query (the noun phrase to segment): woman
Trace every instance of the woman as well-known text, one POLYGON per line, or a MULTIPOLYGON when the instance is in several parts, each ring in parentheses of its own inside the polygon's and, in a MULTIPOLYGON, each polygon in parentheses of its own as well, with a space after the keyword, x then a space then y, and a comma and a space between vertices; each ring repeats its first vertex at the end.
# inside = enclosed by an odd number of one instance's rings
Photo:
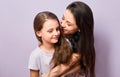
POLYGON ((85 75, 86 77, 88 76, 88 72, 90 73, 90 77, 95 77, 95 70, 94 72, 95 64, 95 56, 94 39, 94 35, 93 31, 94 27, 94 22, 93 15, 92 11, 88 5, 82 2, 78 1, 76 2, 74 2, 67 6, 66 10, 62 18, 61 24, 62 26, 63 31, 66 37, 67 38, 68 38, 72 45, 73 51, 74 51, 80 54, 81 56, 80 62, 81 70, 85 75))
MULTIPOLYGON (((73 65, 71 66, 77 67, 79 65, 80 67, 80 69, 77 68, 77 71, 81 71, 79 72, 81 73, 73 73, 76 72, 76 69, 74 68, 71 69, 73 71, 69 73, 68 68, 68 67, 64 65, 58 68, 60 68, 60 69, 56 69, 60 71, 55 74, 59 75, 57 74, 61 73, 61 69, 63 68, 64 68, 64 73, 62 73, 62 76, 67 76, 67 75, 71 77, 71 76, 74 77, 81 77, 79 76, 78 75, 78 74, 83 75, 86 77, 90 76, 91 77, 95 77, 95 56, 94 39, 94 30, 93 32, 94 26, 94 22, 93 15, 92 11, 88 5, 80 1, 75 1, 77 2, 73 2, 67 6, 65 13, 63 15, 61 22, 61 26, 64 34, 66 38, 67 38, 71 45, 73 52, 71 53, 75 53, 78 54, 80 58, 79 57, 76 65, 76 63, 73 65), (71 75, 71 73, 77 74, 77 75, 71 75), (66 70, 68 71, 65 71, 66 70)), ((60 55, 64 56, 66 54, 61 54, 64 52, 60 51, 62 52, 58 52, 54 53, 53 60, 52 58, 54 65, 54 67, 57 67, 57 65, 63 64, 66 62, 61 62, 62 58, 63 59, 67 59, 67 57, 61 57, 60 55), (60 58, 61 60, 59 60, 60 58)), ((50 73, 53 74, 54 74, 54 72, 50 73)), ((53 69, 51 71, 55 69, 53 67, 53 69)), ((69 70, 70 68, 71 68, 70 66, 69 70)), ((58 77, 57 75, 56 77, 58 77)))

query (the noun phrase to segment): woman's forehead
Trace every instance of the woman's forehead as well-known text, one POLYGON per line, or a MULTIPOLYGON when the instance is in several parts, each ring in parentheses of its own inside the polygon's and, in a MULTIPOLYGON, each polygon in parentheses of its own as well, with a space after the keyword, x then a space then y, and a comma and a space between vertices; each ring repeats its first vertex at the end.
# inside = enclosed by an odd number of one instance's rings
POLYGON ((64 14, 63 16, 67 22, 74 24, 75 23, 75 19, 73 15, 70 10, 67 9, 64 14))

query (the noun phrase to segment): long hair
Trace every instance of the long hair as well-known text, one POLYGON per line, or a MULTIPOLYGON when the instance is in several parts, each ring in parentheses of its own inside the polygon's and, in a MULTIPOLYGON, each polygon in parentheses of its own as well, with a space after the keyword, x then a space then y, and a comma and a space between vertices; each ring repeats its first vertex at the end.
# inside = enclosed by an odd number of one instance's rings
MULTIPOLYGON (((95 77, 95 55, 94 40, 94 31, 93 33, 94 26, 94 22, 93 15, 92 11, 88 5, 82 2, 78 1, 74 2, 68 5, 66 9, 69 10, 70 10, 74 17, 77 25, 80 30, 78 38, 78 41, 77 42, 73 41, 77 44, 72 46, 78 46, 73 48, 76 48, 77 52, 81 54, 80 65, 81 63, 81 70, 85 73, 86 77, 88 76, 88 72, 90 72, 90 77, 95 77)), ((78 36, 78 33, 77 34, 78 36)))
MULTIPOLYGON (((69 63, 71 58, 70 58, 72 54, 72 52, 69 44, 63 36, 63 34, 60 27, 59 26, 60 30, 60 36, 57 43, 55 45, 55 51, 52 59, 51 64, 54 64, 53 68, 58 65, 62 63, 65 64, 69 63)), ((41 30, 43 26, 43 25, 46 21, 48 19, 54 19, 58 21, 59 25, 60 25, 59 21, 56 15, 51 12, 47 11, 43 11, 45 12, 41 12, 37 14, 34 20, 34 28, 35 34, 39 42, 40 41, 42 43, 41 37, 37 36, 36 32, 41 30)))

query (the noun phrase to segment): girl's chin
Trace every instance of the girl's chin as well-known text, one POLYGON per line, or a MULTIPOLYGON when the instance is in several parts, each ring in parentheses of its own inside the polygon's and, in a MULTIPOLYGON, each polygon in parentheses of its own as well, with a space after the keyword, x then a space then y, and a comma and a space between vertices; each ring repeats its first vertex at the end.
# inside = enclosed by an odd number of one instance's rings
POLYGON ((57 43, 59 41, 57 40, 53 40, 52 43, 57 43))

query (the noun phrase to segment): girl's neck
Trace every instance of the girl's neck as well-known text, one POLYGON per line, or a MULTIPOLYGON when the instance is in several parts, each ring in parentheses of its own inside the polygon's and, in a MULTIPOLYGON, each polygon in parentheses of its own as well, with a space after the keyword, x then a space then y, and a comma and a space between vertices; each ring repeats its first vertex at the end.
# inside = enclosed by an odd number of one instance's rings
POLYGON ((40 44, 39 46, 44 52, 49 53, 54 53, 55 49, 54 45, 52 45, 40 44))

